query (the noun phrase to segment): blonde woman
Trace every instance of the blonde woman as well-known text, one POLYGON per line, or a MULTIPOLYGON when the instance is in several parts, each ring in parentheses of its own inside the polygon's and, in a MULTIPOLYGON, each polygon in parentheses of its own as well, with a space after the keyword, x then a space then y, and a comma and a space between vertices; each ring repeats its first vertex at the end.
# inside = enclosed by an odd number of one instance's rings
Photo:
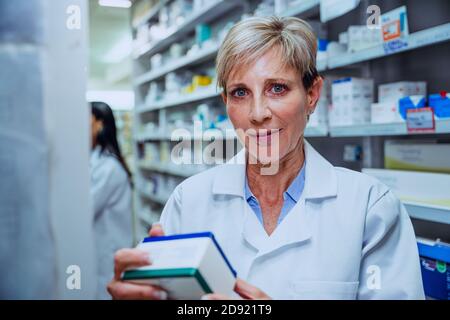
MULTIPOLYGON (((227 35, 218 53, 217 62, 218 85, 223 89, 222 95, 230 119, 245 147, 230 163, 216 167, 187 179, 176 188, 164 208, 160 223, 149 232, 151 236, 212 230, 239 277, 235 289, 237 296, 247 299, 418 299, 424 298, 417 247, 411 222, 405 208, 386 186, 363 174, 342 168, 335 168, 305 141, 304 132, 309 116, 314 110, 320 95, 322 80, 316 69, 316 39, 308 24, 297 18, 258 17, 245 20, 236 24, 227 35)), ((150 264, 151 257, 135 249, 123 249, 116 254, 115 277, 108 288, 114 298, 167 299, 167 294, 159 287, 120 282, 120 275, 125 268, 150 264)), ((207 299, 236 298, 210 294, 207 299)))

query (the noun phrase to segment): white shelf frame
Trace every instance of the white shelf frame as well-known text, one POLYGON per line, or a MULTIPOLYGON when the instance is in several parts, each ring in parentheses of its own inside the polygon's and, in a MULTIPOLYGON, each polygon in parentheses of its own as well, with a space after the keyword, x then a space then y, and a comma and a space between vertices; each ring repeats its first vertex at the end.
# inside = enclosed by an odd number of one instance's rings
POLYGON ((350 53, 346 53, 338 56, 328 58, 326 68, 322 71, 331 70, 348 66, 365 61, 369 61, 393 55, 399 53, 414 50, 419 48, 436 44, 450 40, 450 23, 440 25, 410 34, 408 38, 408 47, 403 48, 393 53, 386 54, 382 45, 375 46, 371 48, 350 53))
POLYGON ((203 166, 200 168, 190 168, 187 166, 193 167, 199 165, 179 165, 181 166, 173 165, 167 165, 159 163, 147 163, 144 161, 139 162, 139 168, 145 170, 154 171, 158 172, 186 178, 209 169, 203 166))
POLYGON ((371 124, 356 125, 350 126, 338 126, 329 128, 330 136, 332 137, 336 137, 381 136, 411 135, 438 134, 443 134, 450 133, 450 119, 441 119, 435 121, 436 127, 434 132, 408 132, 406 123, 371 124))
POLYGON ((403 205, 404 204, 411 218, 429 221, 446 224, 450 224, 450 208, 439 206, 430 205, 416 202, 407 201, 403 201, 403 205))
POLYGON ((217 54, 219 47, 217 44, 199 50, 199 51, 194 54, 185 56, 175 61, 171 61, 164 66, 155 70, 145 73, 137 78, 134 82, 134 86, 138 86, 148 82, 152 81, 161 77, 173 71, 189 66, 200 63, 206 60, 213 58, 217 54))
POLYGON ((204 100, 212 98, 219 97, 222 91, 216 89, 214 83, 210 87, 206 88, 196 89, 198 90, 191 94, 181 94, 176 98, 169 99, 165 99, 137 108, 136 107, 136 112, 140 113, 158 110, 180 105, 187 104, 204 100))

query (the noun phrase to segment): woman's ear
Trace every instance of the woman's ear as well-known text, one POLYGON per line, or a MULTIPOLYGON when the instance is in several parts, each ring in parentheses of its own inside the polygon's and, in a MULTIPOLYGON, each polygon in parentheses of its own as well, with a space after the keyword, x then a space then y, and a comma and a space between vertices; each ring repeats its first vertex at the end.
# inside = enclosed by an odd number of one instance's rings
POLYGON ((320 96, 323 84, 323 80, 321 76, 318 76, 314 81, 312 86, 309 89, 307 94, 308 98, 308 103, 307 105, 308 109, 308 113, 311 114, 313 113, 315 109, 320 96))
POLYGON ((221 96, 223 101, 226 106, 227 103, 227 97, 224 91, 222 91, 221 96))

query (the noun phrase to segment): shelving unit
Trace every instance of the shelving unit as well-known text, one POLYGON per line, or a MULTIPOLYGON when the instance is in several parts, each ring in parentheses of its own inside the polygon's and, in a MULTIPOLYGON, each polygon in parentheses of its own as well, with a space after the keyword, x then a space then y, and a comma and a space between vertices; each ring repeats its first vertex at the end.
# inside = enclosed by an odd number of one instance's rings
POLYGON ((190 65, 197 64, 209 59, 217 54, 218 46, 213 46, 203 49, 196 53, 192 55, 188 55, 181 58, 168 64, 161 68, 144 74, 136 78, 134 82, 135 86, 141 85, 145 83, 159 78, 171 72, 190 65))
MULTIPOLYGON (((172 110, 191 110, 193 106, 212 100, 220 102, 220 91, 213 85, 190 94, 181 94, 168 98, 146 103, 144 89, 152 82, 160 81, 170 73, 211 64, 216 56, 219 48, 217 44, 201 48, 194 53, 175 60, 169 60, 155 70, 144 69, 142 61, 148 61, 152 55, 165 52, 173 44, 191 37, 199 23, 208 23, 212 25, 220 18, 231 16, 238 10, 249 14, 260 0, 225 1, 208 1, 206 6, 187 17, 183 23, 169 32, 167 36, 156 42, 151 42, 137 49, 134 53, 136 75, 133 82, 137 98, 135 111, 137 124, 144 124, 150 117, 160 123, 159 129, 153 133, 140 129, 133 132, 137 155, 142 153, 142 146, 149 144, 171 143, 171 134, 164 126, 164 122, 172 110)), ((325 75, 350 75, 376 78, 377 83, 407 80, 411 75, 404 71, 397 59, 426 50, 431 53, 430 48, 450 41, 450 21, 439 21, 436 26, 420 28, 409 35, 407 47, 387 55, 382 45, 355 52, 351 52, 316 61, 318 70, 325 75), (383 77, 373 71, 373 64, 389 65, 389 81, 385 81, 383 77)), ((363 146, 363 153, 378 159, 372 163, 382 163, 380 150, 373 147, 381 145, 388 137, 407 138, 417 136, 423 139, 434 138, 443 136, 447 137, 450 133, 450 119, 441 119, 436 121, 435 132, 422 134, 409 132, 405 123, 371 124, 348 126, 308 126, 305 131, 305 137, 310 137, 313 144, 317 144, 317 148, 326 155, 327 146, 340 147, 346 142, 363 146)), ((136 163, 138 175, 144 178, 153 172, 166 176, 185 178, 205 170, 205 168, 193 168, 140 161, 136 163), (139 174, 140 170, 146 174, 139 174)), ((428 206, 421 204, 405 202, 409 214, 416 219, 449 224, 449 211, 444 208, 428 206)), ((299 5, 282 12, 280 16, 296 16, 306 19, 319 18, 320 0, 305 0, 299 5)), ((367 0, 361 0, 359 19, 352 17, 350 22, 337 19, 328 22, 324 25, 336 39, 334 30, 345 31, 349 25, 359 24, 366 19, 365 5, 369 5, 367 0)), ((137 190, 137 210, 140 210, 141 200, 152 202, 162 207, 170 194, 155 195, 145 190, 137 190)), ((134 28, 155 18, 163 5, 167 5, 168 1, 161 1, 159 5, 149 11, 145 17, 133 26, 134 28)), ((347 166, 334 152, 329 160, 336 165, 347 166)), ((374 4, 379 4, 383 8, 393 9, 391 5, 374 0, 374 4)), ((210 141, 206 136, 192 136, 192 140, 210 141)), ((414 80, 422 80, 423 69, 417 69, 422 73, 414 75, 414 80)), ((237 140, 235 136, 224 136, 224 140, 237 140)), ((407 1, 409 6, 422 6, 416 2, 407 1)), ((432 64, 432 60, 425 59, 419 63, 432 64)), ((433 77, 427 76, 430 84, 433 77)))
POLYGON ((219 97, 221 91, 213 87, 208 88, 191 94, 179 95, 178 97, 170 99, 161 100, 145 106, 137 108, 137 112, 143 112, 154 111, 160 109, 168 108, 176 106, 190 103, 208 99, 210 98, 219 97))
POLYGON ((450 22, 442 25, 419 31, 409 35, 408 40, 408 47, 400 49, 394 53, 386 54, 382 45, 377 46, 356 52, 348 53, 333 57, 330 57, 327 61, 327 65, 326 69, 330 70, 338 68, 345 67, 361 62, 383 58, 395 54, 412 50, 450 40, 450 22))
POLYGON ((191 16, 187 17, 186 21, 172 31, 161 40, 155 43, 150 43, 138 49, 132 54, 135 59, 145 55, 152 55, 166 49, 171 44, 179 40, 184 36, 194 30, 197 24, 208 23, 212 21, 216 18, 224 14, 231 9, 240 4, 235 0, 228 0, 226 1, 217 0, 213 1, 208 1, 208 4, 203 8, 197 12, 194 12, 191 16))
POLYGON ((446 224, 450 224, 450 208, 438 206, 427 205, 422 203, 413 202, 409 202, 403 201, 404 204, 410 216, 411 217, 417 219, 431 221, 446 224))
POLYGON ((289 8, 281 13, 280 15, 284 17, 293 16, 297 16, 302 18, 305 19, 315 15, 319 15, 319 10, 320 0, 304 0, 299 4, 290 8, 289 8))
POLYGON ((441 120, 436 120, 436 127, 434 132, 428 132, 420 133, 416 132, 412 133, 408 132, 406 121, 405 123, 374 124, 369 124, 349 126, 331 127, 329 128, 331 137, 352 137, 375 136, 387 136, 410 135, 442 134, 450 133, 450 119, 443 119, 441 120))

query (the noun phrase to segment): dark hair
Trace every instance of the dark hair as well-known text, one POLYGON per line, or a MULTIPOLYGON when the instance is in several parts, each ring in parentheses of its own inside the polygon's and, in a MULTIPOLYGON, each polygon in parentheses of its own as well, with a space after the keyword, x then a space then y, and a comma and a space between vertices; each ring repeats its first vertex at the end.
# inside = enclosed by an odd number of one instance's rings
POLYGON ((117 159, 125 171, 129 179, 131 186, 132 184, 132 176, 130 171, 125 161, 122 156, 119 145, 117 139, 117 132, 116 128, 115 119, 112 110, 109 105, 103 102, 91 102, 91 111, 93 116, 98 120, 102 121, 103 127, 101 131, 97 134, 96 138, 96 142, 100 147, 100 154, 106 151, 108 152, 117 159))

